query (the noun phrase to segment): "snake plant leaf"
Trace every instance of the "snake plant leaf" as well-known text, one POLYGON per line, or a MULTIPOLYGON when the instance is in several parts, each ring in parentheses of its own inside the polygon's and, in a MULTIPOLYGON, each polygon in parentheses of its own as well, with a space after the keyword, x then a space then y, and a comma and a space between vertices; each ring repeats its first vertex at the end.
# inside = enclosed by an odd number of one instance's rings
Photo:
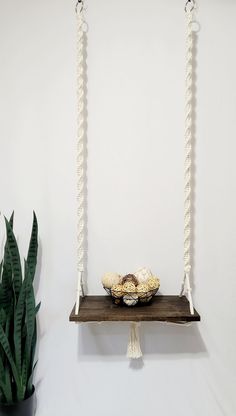
POLYGON ((9 253, 7 249, 7 245, 5 245, 4 255, 4 259, 2 267, 1 285, 0 287, 1 293, 0 291, 1 302, 1 306, 7 311, 9 308, 11 304, 12 294, 13 296, 12 287, 12 273, 9 253))
POLYGON ((25 394, 27 389, 28 377, 28 367, 27 352, 26 347, 25 349, 22 362, 21 380, 23 388, 24 388, 24 396, 25 394))
POLYGON ((3 329, 1 325, 0 326, 0 343, 5 353, 10 365, 11 369, 17 388, 18 393, 17 395, 20 400, 21 394, 22 389, 21 387, 20 378, 14 361, 12 355, 9 342, 3 329))
POLYGON ((1 380, 0 381, 0 389, 2 390, 5 400, 7 403, 11 403, 12 401, 12 397, 9 393, 8 389, 5 383, 1 380))
POLYGON ((35 353, 37 342, 37 327, 35 324, 35 328, 32 341, 31 355, 30 364, 30 368, 35 368, 33 367, 34 365, 34 361, 35 353))
POLYGON ((15 360, 18 373, 22 372, 21 371, 22 346, 22 327, 23 319, 25 312, 25 308, 26 286, 26 278, 25 278, 21 287, 20 293, 18 299, 15 309, 14 316, 14 342, 15 360))
POLYGON ((37 360, 33 367, 32 371, 28 380, 27 387, 27 393, 28 395, 32 394, 33 386, 33 377, 36 366, 38 362, 37 360))
MULTIPOLYGON (((1 263, 1 269, 0 273, 1 279, 2 286, 1 284, 0 299, 1 303, 0 304, 7 309, 8 309, 12 295, 11 287, 12 285, 12 277, 11 262, 10 255, 8 247, 8 242, 7 240, 5 245, 4 252, 4 262, 1 263)), ((9 223, 9 224, 13 230, 14 215, 14 212, 13 212, 10 218, 9 223)))
POLYGON ((14 211, 13 211, 9 220, 9 223, 13 231, 14 219, 14 211))
POLYGON ((10 330, 13 325, 13 313, 14 305, 14 301, 12 298, 11 303, 11 304, 8 311, 7 316, 5 328, 5 333, 8 339, 11 341, 12 330, 11 332, 10 330))
POLYGON ((13 275, 13 286, 16 299, 18 299, 19 294, 22 283, 22 274, 20 257, 17 242, 10 224, 5 217, 6 230, 7 236, 7 247, 9 252, 11 264, 13 275))
POLYGON ((26 340, 25 339, 27 335, 27 327, 25 322, 22 328, 22 340, 26 340))
POLYGON ((3 380, 4 376, 4 372, 3 357, 1 353, 0 356, 0 380, 3 380))
POLYGON ((41 302, 36 306, 35 311, 35 315, 37 315, 39 311, 41 306, 41 302))
POLYGON ((2 306, 3 299, 3 295, 2 282, 2 273, 3 265, 3 261, 1 261, 0 266, 0 305, 2 306))
MULTIPOLYGON (((2 260, 1 267, 5 266, 4 267, 6 276, 2 276, 5 277, 9 277, 11 280, 11 262, 10 255, 8 247, 8 241, 6 241, 4 249, 4 265, 2 260)), ((13 212, 9 221, 9 224, 13 231, 14 212, 13 212)), ((1 272, 2 274, 2 269, 1 272)))
MULTIPOLYGON (((13 294, 12 287, 12 273, 11 260, 8 245, 8 241, 6 241, 4 249, 4 259, 1 264, 0 269, 1 282, 0 289, 0 304, 7 312, 11 306, 11 302, 13 294)), ((14 212, 13 212, 10 218, 9 223, 10 227, 13 229, 14 216, 14 212)))
POLYGON ((37 218, 35 212, 33 212, 33 222, 31 235, 28 252, 27 258, 27 262, 32 279, 33 281, 34 277, 37 263, 38 241, 38 227, 37 218))
MULTIPOLYGON (((33 286, 32 281, 27 280, 26 289, 26 318, 27 334, 26 341, 27 353, 28 365, 30 365, 31 359, 31 355, 32 341, 34 334, 36 324, 35 303, 35 299, 33 286)), ((29 271, 27 268, 27 273, 29 273, 29 271)))
POLYGON ((7 316, 5 310, 2 308, 0 311, 0 324, 4 329, 7 320, 7 316))
POLYGON ((8 404, 10 401, 10 403, 13 402, 12 388, 11 383, 11 373, 9 367, 6 367, 5 370, 5 388, 6 386, 5 393, 8 404))

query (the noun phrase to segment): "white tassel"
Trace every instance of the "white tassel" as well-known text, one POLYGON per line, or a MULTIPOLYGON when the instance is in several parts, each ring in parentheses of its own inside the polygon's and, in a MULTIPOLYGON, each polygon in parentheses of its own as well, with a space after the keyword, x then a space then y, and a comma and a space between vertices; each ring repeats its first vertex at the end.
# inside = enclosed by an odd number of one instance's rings
POLYGON ((140 345, 139 330, 139 328, 140 324, 135 322, 133 322, 132 324, 131 322, 130 332, 130 336, 127 351, 127 357, 133 359, 137 359, 141 357, 142 357, 142 353, 140 345))

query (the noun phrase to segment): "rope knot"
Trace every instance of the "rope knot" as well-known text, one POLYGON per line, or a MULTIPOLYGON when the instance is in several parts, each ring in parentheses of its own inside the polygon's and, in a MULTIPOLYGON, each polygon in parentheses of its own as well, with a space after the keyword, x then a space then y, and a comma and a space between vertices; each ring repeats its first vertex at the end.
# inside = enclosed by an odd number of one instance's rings
POLYGON ((185 265, 185 273, 188 274, 191 272, 191 265, 187 265, 186 267, 185 265))

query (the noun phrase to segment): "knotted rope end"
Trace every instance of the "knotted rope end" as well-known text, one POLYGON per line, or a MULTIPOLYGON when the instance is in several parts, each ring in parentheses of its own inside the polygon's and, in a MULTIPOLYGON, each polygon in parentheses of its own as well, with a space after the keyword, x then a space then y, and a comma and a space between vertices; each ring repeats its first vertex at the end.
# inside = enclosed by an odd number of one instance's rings
POLYGON ((130 332, 130 336, 128 344, 127 353, 127 357, 131 359, 138 359, 142 357, 142 353, 140 345, 139 328, 140 324, 133 322, 135 323, 131 323, 130 332))

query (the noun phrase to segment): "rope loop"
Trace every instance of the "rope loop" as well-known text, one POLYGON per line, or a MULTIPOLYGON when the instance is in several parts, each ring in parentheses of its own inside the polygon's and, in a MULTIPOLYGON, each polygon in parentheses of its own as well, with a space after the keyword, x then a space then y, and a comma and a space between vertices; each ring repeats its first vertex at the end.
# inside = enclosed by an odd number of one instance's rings
POLYGON ((83 12, 84 8, 84 0, 78 0, 76 5, 75 10, 76 14, 79 14, 83 12), (80 4, 80 8, 79 10, 79 6, 80 4))
POLYGON ((195 8, 196 7, 195 0, 187 0, 185 7, 185 11, 186 13, 190 13, 193 12, 193 11, 195 8))

